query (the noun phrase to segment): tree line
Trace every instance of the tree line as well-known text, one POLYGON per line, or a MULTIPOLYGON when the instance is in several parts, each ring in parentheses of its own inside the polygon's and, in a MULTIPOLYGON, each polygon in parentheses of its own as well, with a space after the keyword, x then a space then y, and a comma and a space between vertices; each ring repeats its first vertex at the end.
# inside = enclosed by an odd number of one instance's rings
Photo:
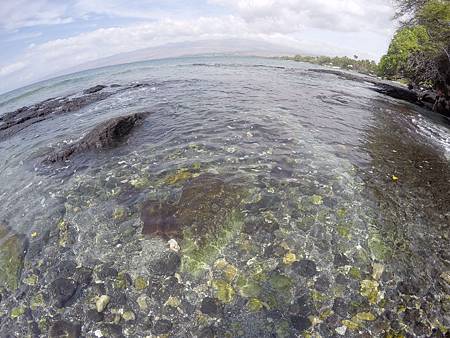
POLYGON ((447 97, 450 84, 450 0, 396 0, 397 6, 397 18, 401 24, 390 44, 387 54, 382 57, 378 66, 378 75, 390 79, 406 79, 413 85, 429 88, 433 88, 444 93, 447 97))

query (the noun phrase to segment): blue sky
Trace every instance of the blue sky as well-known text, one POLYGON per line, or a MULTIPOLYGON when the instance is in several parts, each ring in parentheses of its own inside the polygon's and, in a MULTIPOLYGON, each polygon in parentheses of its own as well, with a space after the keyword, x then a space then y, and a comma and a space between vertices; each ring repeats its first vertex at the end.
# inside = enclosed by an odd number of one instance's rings
POLYGON ((394 11, 389 0, 196 0, 192 1, 170 0, 161 1, 151 0, 132 1, 128 0, 73 0, 69 1, 43 0, 14 0, 0 2, 0 92, 26 85, 77 65, 120 53, 177 42, 213 39, 242 38, 266 41, 299 49, 312 54, 339 55, 357 55, 377 60, 385 51, 394 30, 392 16, 394 11))

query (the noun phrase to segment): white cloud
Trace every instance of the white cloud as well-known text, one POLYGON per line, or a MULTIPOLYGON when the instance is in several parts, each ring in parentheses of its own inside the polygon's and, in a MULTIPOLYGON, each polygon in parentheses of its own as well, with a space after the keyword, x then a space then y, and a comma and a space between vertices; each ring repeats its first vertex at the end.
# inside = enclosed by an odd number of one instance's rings
POLYGON ((32 1, 26 0, 18 0, 8 1, 0 1, 0 29, 9 30, 13 30, 17 28, 30 27, 40 25, 61 24, 71 22, 72 18, 66 14, 68 9, 62 2, 57 2, 55 3, 48 0, 36 0, 32 1))
POLYGON ((0 68, 0 76, 6 76, 12 74, 21 70, 25 68, 26 66, 27 65, 23 62, 17 62, 1 67, 0 68))
POLYGON ((391 4, 389 0, 272 0, 209 0, 211 3, 221 5, 230 9, 236 12, 245 20, 249 23, 257 27, 262 27, 266 25, 272 29, 277 29, 286 32, 293 32, 298 30, 302 27, 307 27, 343 31, 347 32, 368 31, 385 31, 386 27, 390 27, 390 21, 393 11, 391 4))

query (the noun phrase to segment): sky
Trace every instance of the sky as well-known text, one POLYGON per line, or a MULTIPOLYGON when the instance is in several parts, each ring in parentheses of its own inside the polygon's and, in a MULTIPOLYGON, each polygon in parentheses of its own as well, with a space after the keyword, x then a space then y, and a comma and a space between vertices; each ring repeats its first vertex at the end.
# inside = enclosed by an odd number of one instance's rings
POLYGON ((0 0, 0 93, 32 83, 81 64, 117 54, 172 43, 190 41, 234 38, 260 40, 299 49, 307 53, 321 55, 356 55, 377 60, 384 54, 394 31, 395 25, 392 19, 394 11, 390 0, 180 0, 65 0, 0 0))

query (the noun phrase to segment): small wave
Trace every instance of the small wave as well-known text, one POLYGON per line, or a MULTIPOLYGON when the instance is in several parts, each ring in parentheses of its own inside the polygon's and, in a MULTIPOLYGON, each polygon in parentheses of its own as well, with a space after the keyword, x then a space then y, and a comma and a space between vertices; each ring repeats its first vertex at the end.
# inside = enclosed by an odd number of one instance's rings
POLYGON ((411 119, 412 122, 416 127, 419 133, 424 136, 430 139, 434 142, 441 146, 445 151, 445 155, 448 160, 450 160, 450 131, 445 127, 431 122, 421 116, 417 116, 411 119))

